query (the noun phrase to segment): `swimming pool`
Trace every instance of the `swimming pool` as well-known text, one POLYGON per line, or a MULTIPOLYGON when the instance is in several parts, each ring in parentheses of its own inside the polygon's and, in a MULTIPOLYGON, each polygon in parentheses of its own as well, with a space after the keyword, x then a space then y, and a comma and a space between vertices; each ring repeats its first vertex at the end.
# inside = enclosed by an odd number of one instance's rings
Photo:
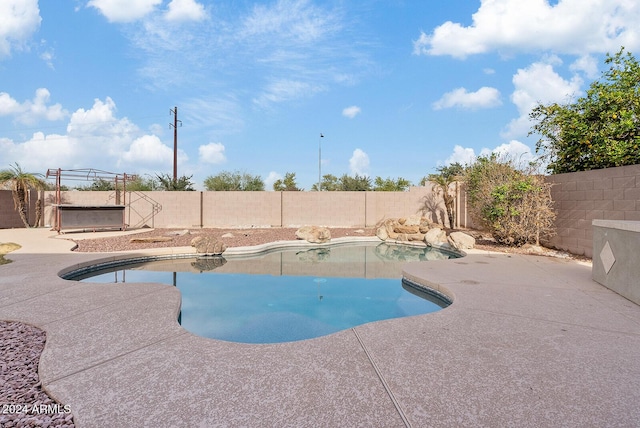
POLYGON ((200 336, 222 340, 245 343, 273 343, 294 341, 319 337, 369 322, 429 313, 442 309, 450 303, 446 297, 425 290, 402 280, 402 267, 407 261, 451 258, 457 255, 428 248, 369 242, 316 248, 286 248, 250 256, 230 256, 200 259, 185 258, 138 263, 79 274, 70 278, 90 282, 135 284, 142 282, 156 282, 175 286, 181 291, 182 303, 179 321, 185 329, 200 336))

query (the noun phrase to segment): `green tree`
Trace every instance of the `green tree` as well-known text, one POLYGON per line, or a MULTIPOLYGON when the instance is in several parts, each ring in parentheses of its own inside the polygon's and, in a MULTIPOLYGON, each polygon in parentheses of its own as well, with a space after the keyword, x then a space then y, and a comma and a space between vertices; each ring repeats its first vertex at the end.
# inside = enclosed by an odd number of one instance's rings
POLYGON ((280 179, 276 180, 273 184, 273 191, 301 191, 296 182, 296 178, 295 173, 286 173, 284 179, 280 179))
POLYGON ((114 182, 100 178, 94 181, 90 184, 85 186, 77 186, 75 190, 84 191, 112 191, 116 189, 114 182))
POLYGON ((376 191, 407 191, 410 186, 411 186, 411 182, 401 177, 394 179, 389 177, 385 179, 379 176, 375 178, 373 190, 376 191))
POLYGON ((205 179, 204 183, 206 190, 211 191, 262 191, 266 188, 264 182, 260 176, 254 176, 250 174, 237 171, 233 172, 224 171, 214 176, 210 176, 205 179))
POLYGON ((160 185, 156 179, 150 177, 148 178, 144 178, 140 176, 136 176, 134 179, 127 181, 126 186, 126 191, 149 191, 160 190, 164 189, 160 185))
POLYGON ((640 164, 640 65, 633 55, 622 48, 613 56, 607 55, 605 62, 611 67, 603 73, 601 80, 597 80, 592 83, 585 96, 572 103, 563 105, 558 104, 538 105, 529 116, 535 123, 530 134, 540 134, 536 147, 537 152, 542 152, 548 161, 548 170, 553 173, 562 173, 636 164, 640 164))
POLYGON ((182 176, 174 180, 172 176, 168 174, 157 174, 156 177, 159 183, 159 189, 166 191, 194 191, 193 183, 191 180, 192 176, 182 176))
MULTIPOLYGON (((338 177, 332 174, 323 175, 320 185, 322 191, 335 191, 339 190, 339 186, 338 177)), ((312 191, 318 191, 318 185, 316 182, 311 188, 312 191)))
MULTIPOLYGON (((24 172, 18 163, 0 172, 0 186, 6 186, 11 189, 14 203, 14 208, 18 213, 26 229, 30 227, 28 220, 28 209, 30 198, 30 189, 41 190, 46 188, 47 184, 42 178, 42 174, 24 172)), ((36 218, 34 224, 35 228, 38 224, 42 216, 42 201, 39 195, 36 204, 36 218)))
POLYGON ((442 196, 444 202, 445 208, 449 222, 449 226, 452 230, 455 225, 455 201, 457 196, 458 190, 457 186, 452 187, 453 184, 460 181, 465 168, 459 163, 455 163, 437 168, 438 174, 431 174, 421 180, 421 184, 425 185, 427 181, 434 183, 433 192, 438 196, 442 196))
POLYGON ((339 190, 344 191, 370 191, 372 188, 371 178, 363 175, 355 174, 354 176, 350 176, 345 174, 339 178, 339 190))

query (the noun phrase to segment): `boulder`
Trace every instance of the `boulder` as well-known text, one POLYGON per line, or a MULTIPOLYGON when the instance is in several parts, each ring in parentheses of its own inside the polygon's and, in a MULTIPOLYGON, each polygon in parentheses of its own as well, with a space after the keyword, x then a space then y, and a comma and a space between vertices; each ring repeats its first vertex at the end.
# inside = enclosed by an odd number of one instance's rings
POLYGON ((297 239, 305 240, 311 243, 323 243, 327 242, 331 240, 331 234, 329 229, 325 227, 313 226, 303 226, 297 230, 295 234, 297 239))
POLYGON ((420 214, 415 214, 406 218, 404 224, 406 226, 419 226, 423 223, 424 219, 420 214))
POLYGON ((448 237, 448 242, 454 249, 461 250, 474 248, 475 244, 475 238, 463 232, 452 232, 448 237))
POLYGON ((407 225, 406 222, 403 226, 399 224, 394 227, 394 232, 399 233, 406 234, 410 234, 419 233, 419 225, 407 225))
POLYGON ((407 237, 409 241, 424 241, 425 235, 421 233, 414 233, 412 234, 407 234, 407 237))
POLYGON ((413 241, 417 240, 422 241, 425 233, 429 231, 431 224, 428 218, 427 218, 417 214, 404 218, 390 218, 383 221, 377 225, 376 234, 377 237, 384 241, 389 239, 399 241, 405 241, 409 240, 413 241))
POLYGON ((198 254, 216 255, 220 255, 227 249, 226 244, 220 241, 213 237, 205 237, 199 236, 191 240, 191 246, 195 248, 198 254))
POLYGON ((429 230, 425 235, 424 239, 425 243, 429 246, 440 246, 443 244, 448 242, 447 239, 446 232, 441 229, 436 227, 429 230))
POLYGON ((387 230, 385 226, 383 225, 379 227, 378 227, 376 231, 376 235, 380 240, 385 241, 389 238, 387 230))

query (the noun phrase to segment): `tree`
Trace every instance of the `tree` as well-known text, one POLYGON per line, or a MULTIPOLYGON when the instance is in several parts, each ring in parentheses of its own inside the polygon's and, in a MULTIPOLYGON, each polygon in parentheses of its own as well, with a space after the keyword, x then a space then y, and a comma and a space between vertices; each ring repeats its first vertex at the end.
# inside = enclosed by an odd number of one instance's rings
POLYGON ((75 190, 84 191, 112 191, 116 189, 114 182, 100 178, 94 181, 90 185, 84 186, 77 186, 75 190))
POLYGON ((253 176, 247 173, 242 173, 238 171, 232 172, 224 171, 214 176, 210 176, 205 179, 204 183, 206 190, 211 191, 262 191, 266 188, 264 182, 260 176, 253 176))
POLYGON ((554 104, 536 106, 530 115, 531 119, 536 122, 530 134, 536 133, 541 136, 536 145, 536 150, 543 153, 548 160, 548 170, 553 173, 562 173, 636 164, 640 164, 640 65, 633 55, 622 48, 614 57, 608 54, 605 63, 611 67, 603 73, 601 80, 597 80, 592 83, 586 95, 573 103, 564 105, 554 104))
MULTIPOLYGON (((339 190, 338 177, 332 174, 323 175, 322 180, 320 184, 321 190, 326 191, 335 191, 339 190)), ((318 191, 318 185, 317 183, 312 186, 311 190, 318 191)))
POLYGON ((434 183, 433 191, 436 196, 442 195, 449 223, 449 228, 454 229, 455 225, 455 201, 458 190, 456 186, 452 191, 451 185, 460 180, 465 168, 460 163, 456 162, 447 166, 437 168, 438 174, 431 174, 421 180, 421 184, 425 185, 428 181, 434 183))
POLYGON ((191 180, 192 176, 182 176, 174 180, 173 177, 168 174, 157 174, 156 177, 159 183, 160 189, 166 191, 194 191, 193 183, 191 180))
POLYGON ((144 178, 140 176, 135 176, 137 177, 126 182, 126 191, 149 191, 160 190, 164 189, 160 185, 156 179, 150 177, 148 178, 144 178))
POLYGON ((395 180, 389 177, 385 179, 383 179, 379 176, 374 179, 374 191, 406 191, 411 186, 411 182, 405 179, 400 177, 395 180))
POLYGON ((286 173, 284 179, 280 179, 276 180, 273 184, 273 191, 300 191, 303 189, 298 188, 296 181, 295 173, 286 173))
POLYGON ((339 178, 339 190, 344 191, 367 191, 371 190, 372 186, 371 182, 371 178, 363 175, 355 174, 354 176, 350 176, 345 174, 339 178))
MULTIPOLYGON (((41 190, 46 188, 46 182, 41 178, 42 174, 24 172, 17 162, 15 165, 0 171, 0 186, 6 186, 11 187, 14 204, 14 208, 18 213, 26 229, 30 227, 28 220, 28 209, 30 198, 29 190, 41 190)), ((35 228, 38 224, 42 216, 42 201, 39 195, 36 204, 36 218, 34 224, 35 228)))

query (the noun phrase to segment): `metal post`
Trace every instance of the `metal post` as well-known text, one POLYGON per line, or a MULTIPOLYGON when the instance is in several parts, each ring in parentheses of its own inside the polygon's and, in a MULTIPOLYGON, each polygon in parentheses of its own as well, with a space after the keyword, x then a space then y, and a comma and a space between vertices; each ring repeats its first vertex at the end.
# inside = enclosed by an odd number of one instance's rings
POLYGON ((318 191, 321 191, 321 141, 323 137, 324 137, 322 133, 320 133, 319 140, 319 148, 318 167, 319 171, 318 178, 318 191))
POLYGON ((173 126, 174 132, 174 143, 173 164, 173 179, 174 183, 177 183, 177 127, 183 123, 178 120, 178 110, 177 105, 174 109, 170 109, 170 113, 174 115, 174 123, 169 126, 173 126))

